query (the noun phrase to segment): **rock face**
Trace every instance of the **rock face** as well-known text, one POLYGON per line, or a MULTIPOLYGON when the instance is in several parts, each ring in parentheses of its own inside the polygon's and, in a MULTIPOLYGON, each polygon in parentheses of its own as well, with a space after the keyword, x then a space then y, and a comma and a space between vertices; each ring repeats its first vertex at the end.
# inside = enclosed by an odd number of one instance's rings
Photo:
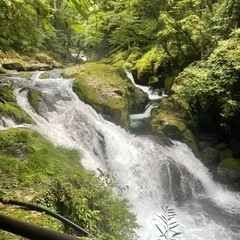
MULTIPOLYGON (((146 102, 147 97, 144 93, 140 93, 127 77, 126 73, 121 69, 116 68, 109 65, 98 63, 88 63, 81 65, 77 66, 78 70, 78 73, 73 85, 73 89, 81 100, 82 100, 90 105, 105 118, 127 129, 130 123, 129 113, 133 111, 141 110, 146 102)), ((65 70, 65 78, 68 70, 65 70)))

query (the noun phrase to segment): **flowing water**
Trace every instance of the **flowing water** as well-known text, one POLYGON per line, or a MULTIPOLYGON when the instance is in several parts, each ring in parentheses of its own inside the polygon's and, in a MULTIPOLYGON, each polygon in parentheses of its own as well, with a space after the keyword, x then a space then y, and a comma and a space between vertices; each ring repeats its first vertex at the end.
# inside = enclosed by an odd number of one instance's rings
POLYGON ((119 185, 128 188, 124 193, 131 203, 133 212, 137 215, 138 222, 143 226, 138 232, 138 240, 157 240, 161 232, 155 227, 157 216, 162 214, 161 206, 168 206, 174 209, 176 214, 175 219, 179 224, 175 229, 181 233, 177 239, 188 240, 240 240, 240 194, 228 190, 214 181, 208 171, 185 144, 176 141, 170 146, 161 145, 152 136, 136 136, 105 120, 90 107, 79 100, 72 90, 72 80, 65 80, 60 78, 41 80, 36 77, 33 81, 16 81, 21 88, 26 87, 40 90, 42 94, 38 114, 33 110, 27 100, 27 89, 16 89, 17 103, 30 114, 36 122, 36 125, 24 125, 37 131, 57 145, 79 149, 83 154, 82 164, 88 169, 96 171, 97 167, 115 176, 119 185))

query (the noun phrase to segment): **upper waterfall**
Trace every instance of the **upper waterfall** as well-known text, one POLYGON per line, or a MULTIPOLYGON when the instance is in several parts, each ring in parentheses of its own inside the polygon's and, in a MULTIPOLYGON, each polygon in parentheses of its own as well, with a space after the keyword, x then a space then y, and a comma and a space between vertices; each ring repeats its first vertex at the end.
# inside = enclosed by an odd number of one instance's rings
POLYGON ((35 112, 28 102, 26 91, 16 91, 18 104, 33 117, 37 124, 26 126, 34 129, 57 145, 79 149, 83 155, 82 163, 84 167, 93 170, 101 169, 115 176, 119 185, 123 187, 128 186, 124 193, 131 203, 133 211, 137 214, 138 221, 142 226, 139 232, 139 239, 146 240, 158 239, 159 233, 155 226, 154 217, 161 212, 161 206, 166 205, 173 207, 176 211, 176 218, 179 224, 178 229, 182 233, 178 239, 191 240, 217 240, 222 239, 235 240, 240 239, 239 225, 240 221, 240 194, 229 191, 214 181, 208 171, 185 144, 178 142, 173 142, 173 146, 163 146, 150 136, 137 136, 130 134, 123 129, 105 120, 89 106, 80 101, 72 90, 72 81, 59 78, 42 80, 36 78, 30 87, 37 89, 42 93, 39 105, 39 113, 35 112))

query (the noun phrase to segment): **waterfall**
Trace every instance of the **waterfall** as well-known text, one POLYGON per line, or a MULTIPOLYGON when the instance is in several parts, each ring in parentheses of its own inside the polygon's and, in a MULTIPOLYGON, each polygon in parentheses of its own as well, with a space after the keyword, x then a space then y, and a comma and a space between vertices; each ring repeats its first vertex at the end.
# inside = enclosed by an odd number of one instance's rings
POLYGON ((182 234, 176 239, 191 240, 240 240, 240 194, 228 190, 214 181, 208 171, 185 144, 174 141, 172 146, 163 146, 150 136, 136 136, 127 132, 123 129, 105 120, 89 106, 80 101, 72 90, 72 81, 59 78, 42 80, 36 78, 28 87, 40 90, 42 94, 38 114, 33 110, 27 99, 27 90, 16 89, 17 103, 34 118, 37 125, 23 125, 37 131, 57 145, 79 149, 82 153, 82 163, 85 168, 95 171, 98 167, 114 176, 121 187, 128 187, 124 193, 132 205, 132 210, 137 216, 138 221, 142 228, 138 231, 139 236, 138 240, 156 240, 160 234, 155 226, 155 219, 157 214, 161 214, 161 206, 168 206, 175 209, 176 219, 179 224, 178 229, 182 234))

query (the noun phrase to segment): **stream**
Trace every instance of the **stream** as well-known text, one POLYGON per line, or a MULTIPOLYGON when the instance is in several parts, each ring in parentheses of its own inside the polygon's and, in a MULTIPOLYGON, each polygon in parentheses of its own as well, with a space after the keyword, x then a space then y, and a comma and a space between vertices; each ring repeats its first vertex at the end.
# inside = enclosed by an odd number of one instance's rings
MULTIPOLYGON (((19 87, 15 90, 18 104, 36 121, 36 125, 25 124, 20 126, 35 130, 58 146, 62 146, 79 149, 83 153, 82 163, 85 168, 96 172, 99 168, 114 176, 121 187, 128 187, 124 193, 132 205, 132 211, 136 214, 138 223, 142 226, 138 232, 139 240, 157 240, 161 234, 156 226, 162 227, 159 218, 163 213, 162 206, 172 208, 176 214, 173 219, 179 224, 173 229, 182 233, 173 239, 192 240, 240 240, 240 193, 230 191, 225 187, 214 181, 208 170, 184 143, 173 141, 173 146, 166 146, 159 143, 150 135, 138 135, 128 132, 116 125, 103 119, 101 115, 97 114, 92 107, 82 102, 72 90, 72 80, 63 79, 56 74, 49 79, 38 79, 39 73, 35 73, 32 81, 14 76, 7 78, 19 87), (32 88, 41 91, 42 95, 37 114, 30 105, 27 98, 27 88, 32 88)), ((131 115, 132 122, 148 115, 151 109, 147 109, 141 116, 131 115)), ((10 120, 5 118, 5 127, 1 128, 19 127, 10 120)))

